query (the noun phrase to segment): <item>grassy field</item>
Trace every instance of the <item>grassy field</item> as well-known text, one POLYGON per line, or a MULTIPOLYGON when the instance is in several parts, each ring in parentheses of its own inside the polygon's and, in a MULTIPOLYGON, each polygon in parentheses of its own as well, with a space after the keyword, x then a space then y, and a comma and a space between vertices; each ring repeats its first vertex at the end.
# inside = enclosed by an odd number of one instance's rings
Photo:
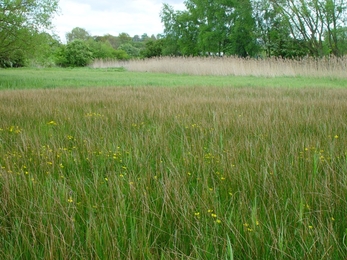
POLYGON ((179 74, 150 72, 135 72, 127 71, 122 68, 86 69, 87 68, 63 69, 56 68, 36 69, 25 69, 12 69, 0 70, 0 90, 33 89, 41 88, 45 89, 66 88, 121 86, 137 87, 141 86, 162 87, 162 86, 171 87, 199 87, 203 86, 208 87, 301 87, 346 87, 346 78, 340 77, 325 77, 321 78, 315 77, 293 77, 289 76, 269 77, 241 76, 220 76, 179 74))
POLYGON ((0 259, 345 259, 347 252, 347 150, 346 146, 347 98, 346 79, 228 77, 196 76, 129 72, 118 69, 76 69, 72 70, 52 69, 22 69, 18 70, 0 70, 0 184, 0 259))

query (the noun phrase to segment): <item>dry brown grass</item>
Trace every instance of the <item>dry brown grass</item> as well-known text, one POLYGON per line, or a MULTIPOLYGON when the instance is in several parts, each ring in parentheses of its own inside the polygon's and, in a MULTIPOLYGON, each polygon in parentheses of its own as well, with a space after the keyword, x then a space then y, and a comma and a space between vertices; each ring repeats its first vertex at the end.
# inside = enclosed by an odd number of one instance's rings
POLYGON ((174 73, 179 74, 204 75, 224 75, 247 76, 263 76, 267 77, 288 76, 326 77, 341 78, 347 78, 347 57, 338 58, 334 57, 330 57, 319 59, 309 58, 305 58, 298 60, 276 58, 258 59, 247 59, 232 57, 217 58, 209 57, 162 57, 142 60, 133 60, 126 62, 122 62, 109 60, 107 61, 97 60, 90 66, 94 68, 125 67, 128 71, 147 72, 174 73))

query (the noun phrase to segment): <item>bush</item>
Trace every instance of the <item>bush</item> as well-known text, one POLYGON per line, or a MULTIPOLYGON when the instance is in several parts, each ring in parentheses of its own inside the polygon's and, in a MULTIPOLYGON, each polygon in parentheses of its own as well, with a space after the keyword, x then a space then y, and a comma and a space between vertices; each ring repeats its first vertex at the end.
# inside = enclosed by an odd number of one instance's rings
POLYGON ((86 43, 86 42, 77 39, 67 44, 66 47, 61 49, 58 55, 58 61, 59 65, 63 66, 78 67, 82 67, 87 65, 91 62, 93 58, 93 54, 92 52, 86 43))
POLYGON ((123 50, 120 50, 118 49, 114 51, 115 56, 117 60, 127 60, 129 59, 129 55, 123 50))
POLYGON ((99 42, 92 39, 91 39, 87 42, 93 54, 93 58, 98 59, 110 59, 115 58, 115 50, 109 42, 99 42))
POLYGON ((145 49, 142 51, 142 55, 147 58, 156 57, 161 56, 163 52, 163 40, 150 40, 145 44, 145 49))
POLYGON ((136 47, 129 43, 125 43, 127 44, 122 44, 118 49, 118 50, 122 50, 126 52, 127 54, 133 58, 141 56, 140 55, 140 49, 136 47))
POLYGON ((0 67, 6 68, 13 67, 24 67, 25 65, 25 56, 23 51, 19 50, 15 50, 8 55, 6 56, 0 57, 0 67))

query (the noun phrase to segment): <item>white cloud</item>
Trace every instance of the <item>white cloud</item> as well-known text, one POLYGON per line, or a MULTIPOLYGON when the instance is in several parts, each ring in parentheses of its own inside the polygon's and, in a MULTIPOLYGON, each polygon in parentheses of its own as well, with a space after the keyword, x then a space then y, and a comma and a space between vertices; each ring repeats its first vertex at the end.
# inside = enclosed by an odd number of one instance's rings
MULTIPOLYGON (((134 0, 122 1, 118 0, 114 1, 108 0, 60 0, 60 4, 61 14, 54 19, 55 31, 64 43, 66 33, 71 31, 74 27, 80 27, 85 29, 92 35, 103 35, 107 34, 116 35, 123 32, 127 33, 131 36, 147 33, 149 36, 153 34, 156 35, 163 32, 163 27, 159 15, 163 2, 159 0, 134 0)), ((173 6, 175 10, 184 9, 183 0, 170 0, 164 2, 173 6)))

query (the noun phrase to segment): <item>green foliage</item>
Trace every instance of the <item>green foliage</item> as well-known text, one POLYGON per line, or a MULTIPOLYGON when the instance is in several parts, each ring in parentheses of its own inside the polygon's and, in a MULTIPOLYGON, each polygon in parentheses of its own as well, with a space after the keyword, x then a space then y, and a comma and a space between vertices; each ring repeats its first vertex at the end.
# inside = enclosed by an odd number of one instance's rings
POLYGON ((234 4, 233 1, 226 3, 221 3, 221 1, 214 1, 201 0, 197 1, 186 1, 186 5, 191 18, 194 22, 195 26, 195 30, 197 34, 197 39, 200 53, 212 55, 211 54, 220 56, 223 51, 225 41, 228 36, 228 29, 226 25, 230 19, 227 14, 230 8, 232 8, 234 4))
POLYGON ((341 54, 341 50, 339 50, 339 42, 342 38, 338 39, 337 35, 338 29, 342 26, 346 25, 347 5, 346 1, 342 0, 338 0, 334 1, 330 0, 320 0, 298 1, 287 0, 283 1, 271 1, 275 9, 287 24, 285 25, 290 31, 290 36, 294 41, 303 43, 304 49, 305 52, 312 56, 319 57, 332 54, 339 57, 341 54))
POLYGON ((303 1, 285 0, 281 1, 261 0, 226 1, 222 0, 211 1, 207 0, 189 0, 185 2, 187 10, 181 11, 176 11, 168 4, 163 5, 160 16, 164 26, 165 40, 162 52, 166 55, 235 55, 240 57, 273 56, 291 58, 300 57, 308 55, 318 57, 332 54, 339 57, 345 53, 346 39, 341 31, 346 27, 347 3, 343 0, 317 0, 303 1))
POLYGON ((93 58, 93 54, 87 43, 81 40, 75 40, 73 41, 68 43, 65 47, 61 49, 58 55, 59 56, 58 63, 60 65, 66 67, 82 67, 87 65, 91 62, 93 58))
POLYGON ((51 36, 50 34, 46 33, 42 33, 37 37, 41 40, 38 41, 34 52, 34 50, 28 55, 28 66, 34 66, 51 67, 56 65, 56 58, 57 53, 61 47, 62 44, 57 40, 55 36, 51 36))
POLYGON ((118 50, 120 49, 116 50, 115 49, 114 54, 116 58, 116 59, 121 60, 128 60, 130 58, 128 54, 128 53, 123 50, 118 50))
POLYGON ((0 60, 0 67, 6 68, 15 67, 24 67, 26 63, 25 54, 20 50, 15 50, 13 51, 4 57, 4 55, 0 60))
POLYGON ((139 36, 135 37, 135 40, 128 35, 130 34, 125 33, 121 33, 117 36, 113 36, 109 34, 107 34, 103 36, 95 36, 94 39, 95 41, 100 42, 109 43, 115 50, 120 49, 118 50, 123 50, 128 53, 129 56, 133 57, 137 57, 139 54, 139 50, 143 45, 143 43, 139 37, 139 36))
POLYGON ((42 39, 39 32, 40 32, 44 29, 49 29, 51 25, 51 19, 58 9, 58 1, 54 0, 22 1, 8 0, 0 2, 0 65, 20 66, 24 65, 23 61, 27 58, 26 56, 34 52, 42 39))
POLYGON ((175 11, 171 5, 164 4, 160 14, 162 22, 164 25, 165 40, 163 48, 163 55, 184 55, 188 56, 190 55, 194 56, 199 55, 198 36, 198 31, 196 25, 192 19, 191 14, 187 11, 175 11))
POLYGON ((87 42, 86 42, 88 46, 93 54, 93 58, 100 59, 110 59, 115 58, 115 50, 108 41, 106 42, 96 41, 90 38, 87 42))
POLYGON ((87 41, 88 40, 92 37, 90 35, 85 29, 78 27, 74 27, 71 32, 66 33, 66 37, 67 43, 71 42, 78 39, 79 40, 87 41))
POLYGON ((157 57, 161 56, 163 53, 163 47, 164 41, 160 39, 161 40, 151 40, 147 41, 145 45, 146 47, 142 52, 142 56, 147 57, 145 58, 157 57))
POLYGON ((60 45, 57 49, 55 53, 54 54, 54 60, 56 65, 59 66, 66 67, 68 63, 66 55, 66 45, 60 45))
MULTIPOLYGON (((221 0, 215 1, 200 0, 198 1, 185 1, 187 11, 174 11, 172 7, 168 5, 164 5, 161 13, 161 18, 165 28, 166 40, 165 45, 170 45, 176 42, 176 48, 171 47, 171 49, 177 49, 184 55, 235 55, 243 57, 250 56, 254 56, 257 52, 256 35, 254 34, 255 24, 252 14, 252 6, 248 0, 242 2, 234 1, 226 2, 221 0)), ((164 53, 167 53, 168 48, 164 47, 164 53)))
POLYGON ((117 38, 118 39, 118 43, 119 45, 126 44, 132 42, 132 39, 129 34, 122 32, 124 33, 120 33, 117 38))
POLYGON ((233 14, 233 18, 232 25, 230 29, 230 34, 228 37, 227 43, 225 49, 225 53, 229 55, 235 55, 241 57, 255 57, 259 51, 259 47, 256 40, 255 28, 255 21, 252 15, 252 6, 250 0, 245 0, 236 2, 238 3, 234 5, 235 10, 233 14))
MULTIPOLYGON (((337 49, 338 51, 338 56, 342 56, 347 55, 347 27, 338 27, 337 29, 332 31, 332 33, 336 39, 336 44, 335 53, 337 49)), ((334 54, 334 50, 331 43, 333 40, 333 38, 326 34, 325 37, 327 39, 325 42, 325 46, 328 50, 327 52, 330 54, 334 54)))
POLYGON ((98 42, 102 42, 111 44, 111 46, 115 49, 117 49, 119 46, 119 41, 117 36, 109 35, 111 34, 107 34, 103 36, 94 36, 93 39, 98 42))
MULTIPOLYGON (((136 45, 132 43, 125 43, 127 44, 122 44, 118 49, 118 50, 122 50, 126 52, 127 53, 129 57, 136 58, 140 56, 140 53, 141 49, 134 46, 136 45)), ((140 45, 142 45, 141 43, 140 45)))

